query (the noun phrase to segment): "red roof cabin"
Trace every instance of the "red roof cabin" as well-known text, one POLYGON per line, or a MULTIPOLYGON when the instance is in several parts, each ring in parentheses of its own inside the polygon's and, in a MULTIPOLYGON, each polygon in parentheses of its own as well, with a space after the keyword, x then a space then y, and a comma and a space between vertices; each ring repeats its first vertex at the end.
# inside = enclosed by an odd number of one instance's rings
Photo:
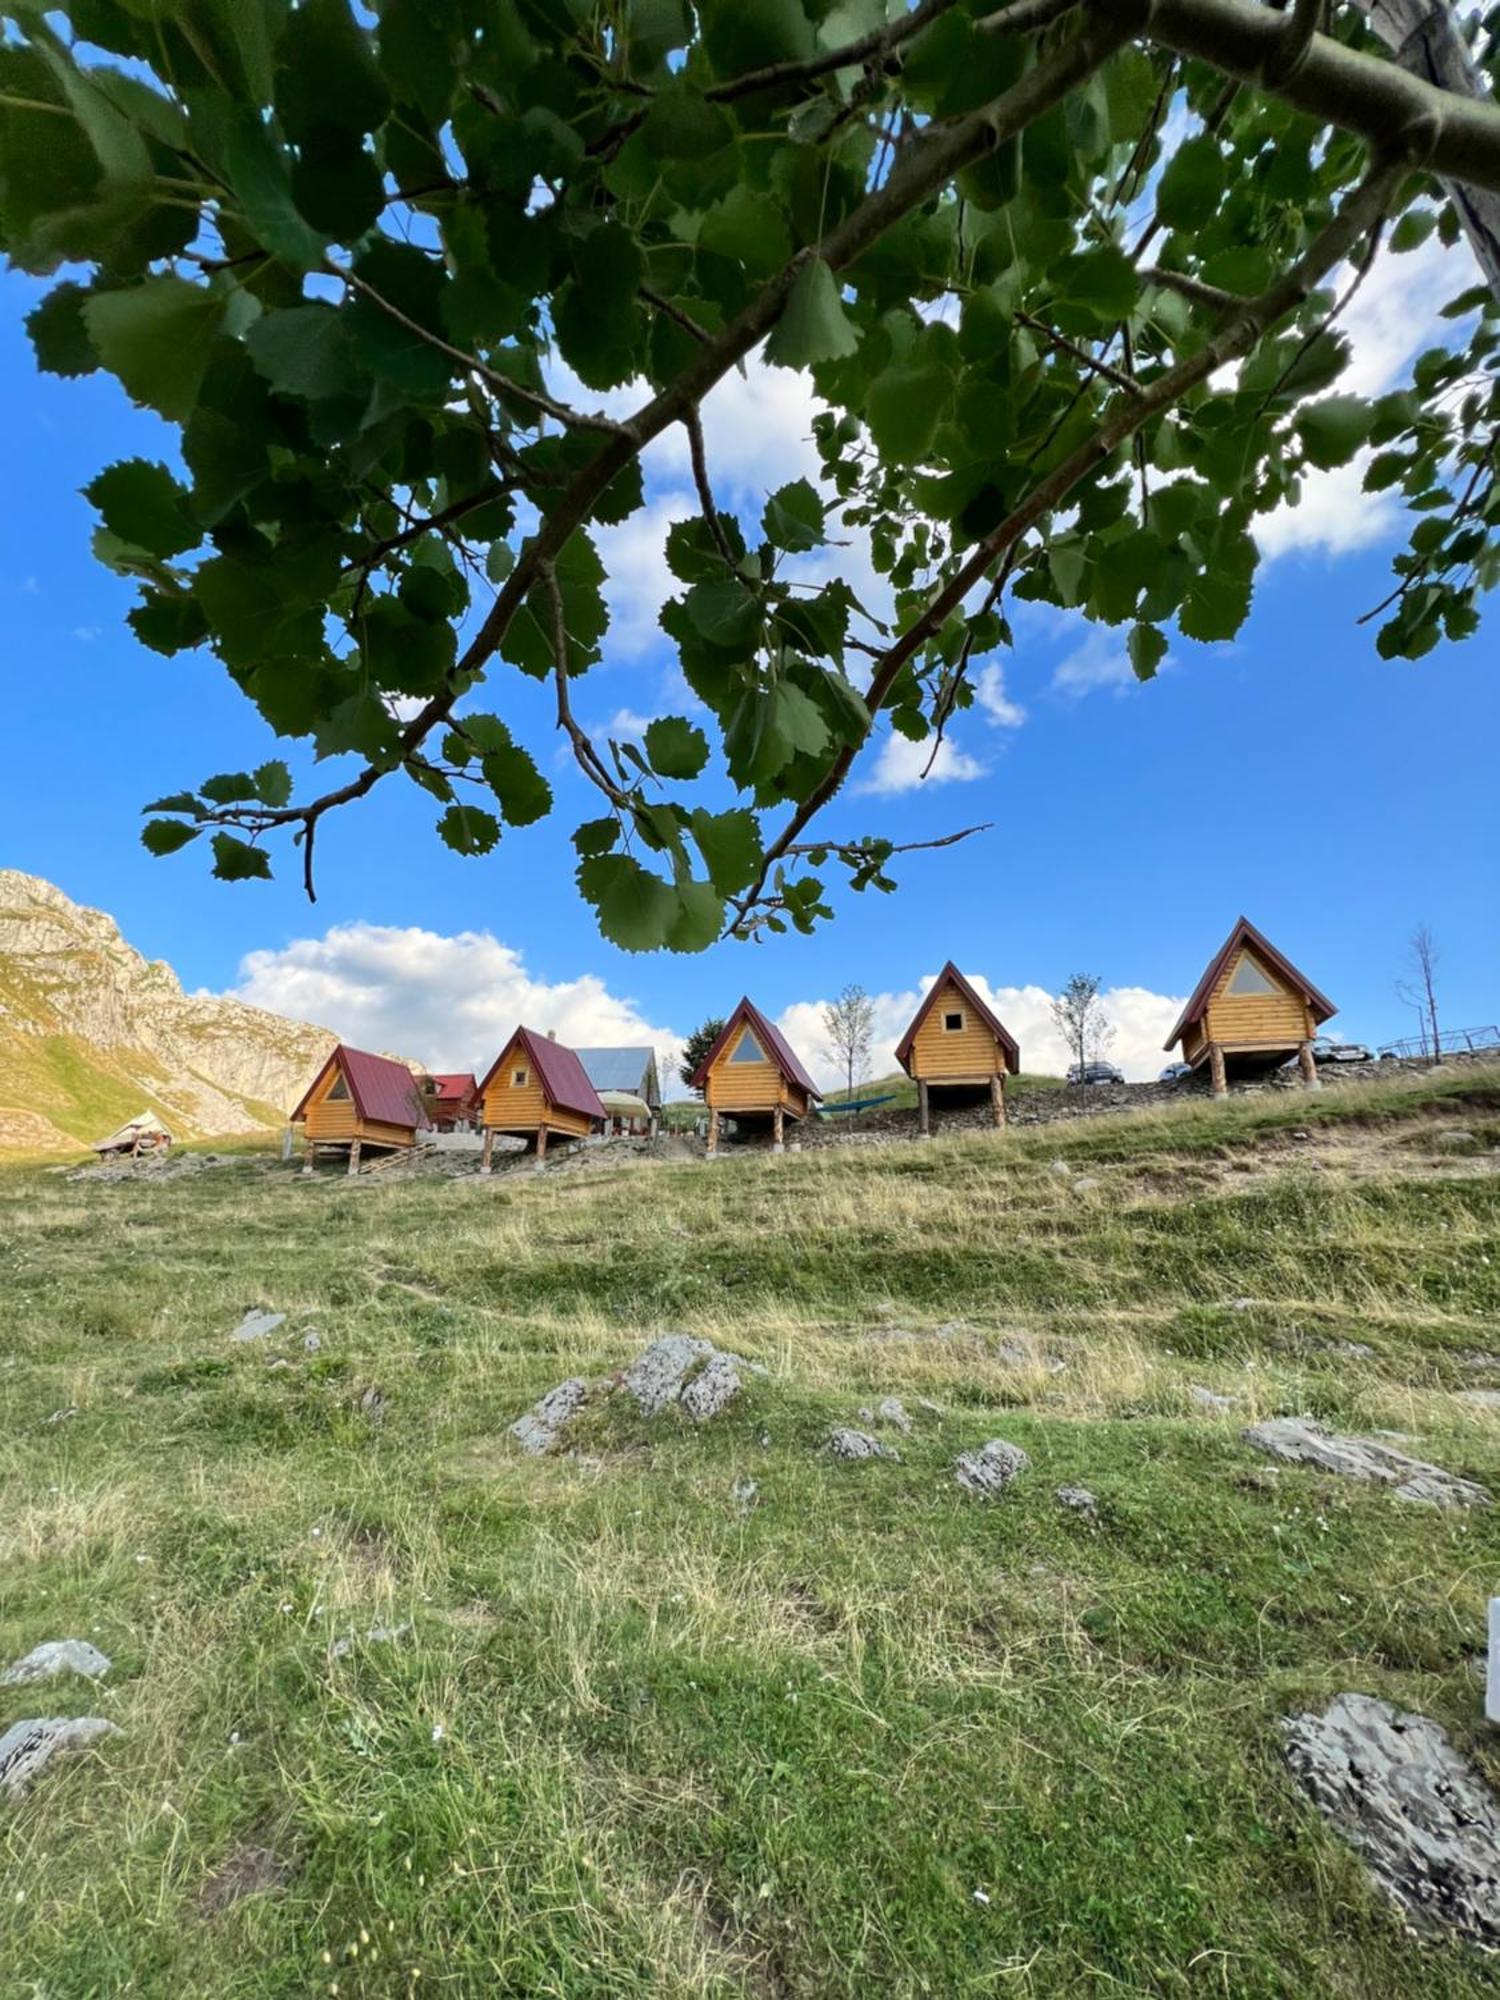
POLYGON ((691 1086, 701 1091, 709 1110, 708 1154, 717 1152, 721 1113, 752 1126, 770 1123, 775 1151, 783 1150, 785 1119, 802 1120, 822 1095, 780 1031, 744 997, 691 1077, 691 1086))
POLYGON ((478 1084, 473 1073, 427 1073, 420 1078, 419 1085, 429 1122, 435 1129, 449 1131, 466 1128, 474 1110, 478 1084))
POLYGON ((608 1114, 576 1053, 548 1035, 519 1026, 478 1088, 479 1119, 484 1131, 481 1172, 490 1173, 495 1133, 521 1137, 534 1145, 539 1164, 545 1158, 550 1137, 585 1138, 606 1130, 608 1114))
POLYGON ((1304 1083, 1318 1086, 1312 1043, 1318 1027, 1336 1012, 1335 1006, 1242 915, 1205 971, 1164 1045, 1169 1052, 1180 1040, 1183 1060, 1196 1069, 1208 1064, 1215 1096, 1226 1094, 1229 1074, 1259 1074, 1297 1054, 1304 1083))
POLYGON ((897 1062, 917 1084, 920 1127, 924 1137, 930 1133, 930 1101, 933 1090, 951 1101, 970 1101, 987 1093, 997 1129, 1006 1124, 1005 1076, 1020 1073, 1019 1044, 950 960, 939 974, 896 1047, 897 1062))
POLYGON ((364 1147, 388 1150, 410 1148, 430 1123, 416 1079, 402 1062, 339 1045, 335 1047, 291 1115, 292 1123, 302 1123, 305 1147, 303 1173, 311 1173, 319 1147, 347 1154, 349 1173, 357 1172, 364 1147))

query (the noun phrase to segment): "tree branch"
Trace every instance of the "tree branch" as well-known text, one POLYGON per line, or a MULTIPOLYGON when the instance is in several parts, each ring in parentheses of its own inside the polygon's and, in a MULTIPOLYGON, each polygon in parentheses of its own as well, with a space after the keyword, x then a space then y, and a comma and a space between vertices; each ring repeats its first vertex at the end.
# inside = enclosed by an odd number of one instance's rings
POLYGON ((1093 375, 1103 377, 1129 393, 1138 396, 1143 393, 1139 383, 1133 378, 1104 361, 1089 354, 1085 349, 1032 314, 1018 308, 1014 312, 1013 317, 1042 336, 1055 348, 1069 355, 1093 375))

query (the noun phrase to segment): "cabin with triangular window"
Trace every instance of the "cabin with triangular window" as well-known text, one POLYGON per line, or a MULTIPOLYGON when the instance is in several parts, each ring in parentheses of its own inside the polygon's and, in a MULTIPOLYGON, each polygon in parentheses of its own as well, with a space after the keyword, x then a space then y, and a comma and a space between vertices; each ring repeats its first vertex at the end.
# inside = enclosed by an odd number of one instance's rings
POLYGON ((304 1140, 304 1173, 312 1173, 319 1149, 347 1155, 349 1174, 357 1172, 364 1149, 388 1151, 411 1148, 430 1124, 417 1080, 402 1062, 341 1045, 335 1047, 290 1116, 292 1124, 302 1124, 304 1140))
POLYGON ((534 1147, 539 1165, 545 1159, 550 1138, 584 1139, 604 1131, 609 1117, 577 1054, 550 1035, 519 1026, 478 1088, 479 1118, 484 1132, 480 1171, 491 1172, 494 1137, 498 1134, 522 1138, 534 1147))
POLYGON ((1018 1043, 950 960, 936 979, 896 1047, 896 1060, 917 1085, 920 1131, 929 1136, 933 1093, 950 1104, 971 1103, 988 1095, 996 1128, 1006 1125, 1005 1077, 1020 1073, 1020 1053, 1018 1043))
POLYGON ((1318 1027, 1336 1012, 1335 1006, 1242 915, 1204 972, 1164 1046, 1169 1051, 1180 1042, 1183 1060, 1196 1069, 1208 1065, 1214 1096, 1225 1095, 1230 1077, 1260 1075, 1296 1054, 1304 1083, 1316 1088, 1318 1081, 1312 1046, 1318 1027))
POLYGON ((785 1039, 747 998, 743 998, 690 1078, 691 1086, 701 1091, 709 1112, 707 1151, 711 1157, 717 1150, 722 1117, 732 1117, 736 1124, 771 1128, 774 1151, 783 1150, 786 1119, 799 1121, 807 1117, 822 1094, 785 1039))

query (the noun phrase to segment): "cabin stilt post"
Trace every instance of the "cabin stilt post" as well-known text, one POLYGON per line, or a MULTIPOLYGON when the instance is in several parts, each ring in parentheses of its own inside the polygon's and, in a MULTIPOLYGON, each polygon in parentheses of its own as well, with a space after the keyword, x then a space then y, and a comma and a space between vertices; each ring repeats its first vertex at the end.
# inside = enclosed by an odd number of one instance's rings
POLYGON ((925 1138, 930 1136, 930 1104, 928 1084, 925 1079, 918 1079, 918 1094, 919 1122, 921 1136, 925 1138))
POLYGON ((773 1152, 780 1153, 784 1151, 784 1115, 783 1108, 778 1102, 773 1111, 773 1152))
POLYGON ((492 1161, 494 1138, 494 1128, 486 1127, 484 1131, 480 1165, 480 1174, 487 1175, 492 1174, 492 1161))
POLYGON ((1321 1089, 1321 1083, 1314 1058, 1312 1041, 1304 1040, 1299 1046, 1298 1061, 1302 1084, 1309 1089, 1321 1089))
POLYGON ((719 1138, 719 1115, 716 1108, 710 1107, 706 1140, 706 1150, 707 1156, 712 1157, 717 1153, 719 1138))
POLYGON ((357 1137, 350 1142, 347 1172, 351 1177, 358 1173, 361 1155, 361 1141, 357 1137))
POLYGON ((1227 1075, 1223 1047, 1217 1042, 1211 1042, 1209 1046, 1209 1057, 1212 1095, 1216 1098, 1227 1097, 1227 1075))
POLYGON ((301 1172, 303 1176, 311 1176, 314 1171, 314 1163, 315 1149, 312 1141, 304 1139, 304 1148, 303 1161, 301 1172))
POLYGON ((543 1122, 538 1125, 536 1151, 536 1162, 538 1167, 542 1166, 546 1160, 549 1130, 547 1123, 543 1122))
POLYGON ((991 1076, 990 1086, 994 1126, 998 1129, 1005 1129, 1007 1122, 1007 1114, 1005 1096, 1005 1080, 1003 1072, 998 1072, 991 1076))

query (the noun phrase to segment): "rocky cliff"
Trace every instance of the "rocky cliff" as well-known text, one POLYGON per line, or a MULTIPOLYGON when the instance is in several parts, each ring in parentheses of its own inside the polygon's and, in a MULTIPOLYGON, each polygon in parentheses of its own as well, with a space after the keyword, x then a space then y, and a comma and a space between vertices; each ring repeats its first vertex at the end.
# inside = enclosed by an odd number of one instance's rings
POLYGON ((131 947, 109 915, 79 906, 45 880, 0 869, 0 1149, 75 1150, 144 1107, 155 1110, 174 1132, 187 1137, 247 1133, 278 1123, 335 1039, 331 1032, 225 999, 186 995, 169 965, 148 961, 131 947))

